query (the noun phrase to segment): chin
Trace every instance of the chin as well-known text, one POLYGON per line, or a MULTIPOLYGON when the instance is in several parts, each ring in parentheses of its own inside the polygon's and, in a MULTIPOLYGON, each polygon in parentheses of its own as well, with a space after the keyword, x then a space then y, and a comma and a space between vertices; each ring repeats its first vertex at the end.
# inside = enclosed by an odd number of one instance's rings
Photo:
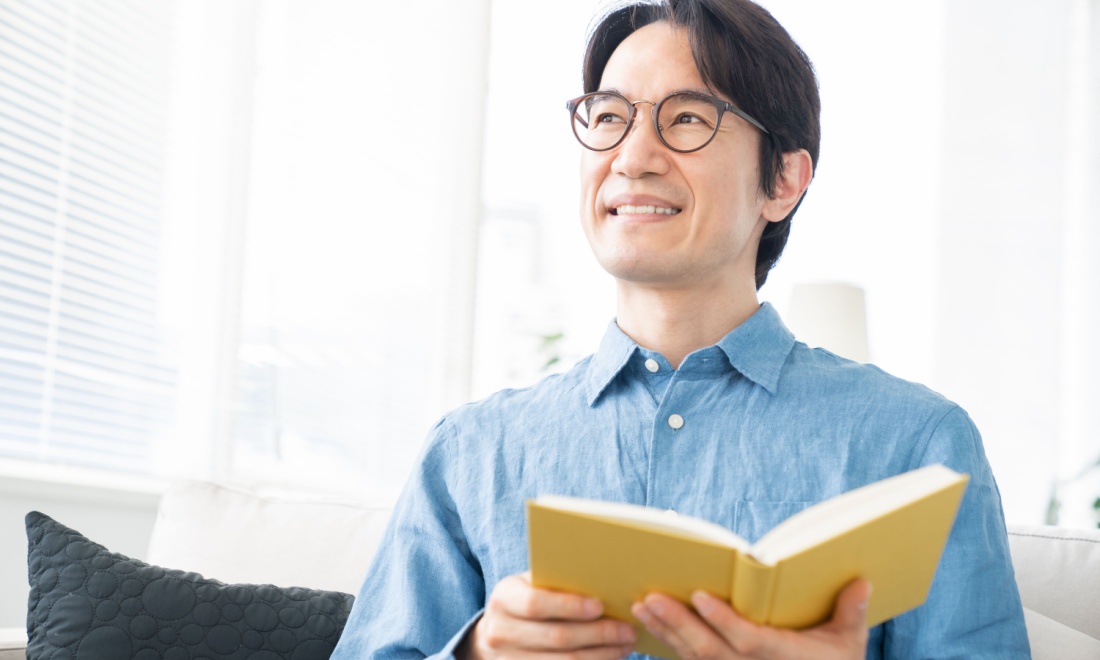
POLYGON ((667 282, 674 279, 676 269, 669 264, 653 257, 646 258, 639 255, 606 257, 597 256, 597 260, 603 269, 617 280, 642 284, 653 284, 667 282))

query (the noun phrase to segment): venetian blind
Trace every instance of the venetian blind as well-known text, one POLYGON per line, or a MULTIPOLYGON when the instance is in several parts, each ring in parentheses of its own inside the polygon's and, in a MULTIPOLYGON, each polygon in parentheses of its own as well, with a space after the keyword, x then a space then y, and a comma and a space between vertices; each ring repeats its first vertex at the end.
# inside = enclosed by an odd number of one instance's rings
POLYGON ((157 301, 165 124, 167 113, 171 7, 168 3, 125 0, 54 2, 43 0, 7 0, 0 5, 0 455, 81 465, 138 470, 145 466, 154 437, 172 420, 174 373, 158 336, 157 301))

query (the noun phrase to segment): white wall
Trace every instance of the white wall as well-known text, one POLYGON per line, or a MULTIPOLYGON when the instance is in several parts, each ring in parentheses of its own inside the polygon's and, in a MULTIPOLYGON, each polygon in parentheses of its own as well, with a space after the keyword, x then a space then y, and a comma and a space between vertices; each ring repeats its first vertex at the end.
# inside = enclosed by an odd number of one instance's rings
MULTIPOLYGON (((1038 518, 1055 476, 1069 476, 1100 455, 1097 376, 1100 360, 1095 345, 1100 316, 1099 209, 1094 185, 1100 178, 1096 125, 1098 84, 1097 2, 1004 3, 989 0, 950 4, 948 12, 946 98, 940 172, 942 193, 939 214, 936 356, 937 383, 966 405, 984 433, 991 462, 1000 469, 1007 508, 1016 516, 1038 518)), ((1067 504, 1066 514, 1081 522, 1077 501, 1067 504)))
MULTIPOLYGON (((1053 482, 1076 474, 1100 455, 1098 357, 1093 338, 1100 334, 1099 213, 1094 183, 1100 179, 1097 131, 1100 66, 1100 4, 1093 0, 1049 3, 1033 0, 903 3, 877 3, 865 0, 815 4, 801 0, 764 1, 815 61, 821 81, 824 131, 821 167, 794 227, 790 247, 765 292, 781 304, 794 281, 837 280, 859 284, 867 290, 872 360, 897 375, 927 384, 965 407, 981 430, 1010 521, 1042 523, 1053 482)), ((1100 492, 1100 474, 1067 489, 1062 524, 1093 525, 1088 508, 1100 492)))

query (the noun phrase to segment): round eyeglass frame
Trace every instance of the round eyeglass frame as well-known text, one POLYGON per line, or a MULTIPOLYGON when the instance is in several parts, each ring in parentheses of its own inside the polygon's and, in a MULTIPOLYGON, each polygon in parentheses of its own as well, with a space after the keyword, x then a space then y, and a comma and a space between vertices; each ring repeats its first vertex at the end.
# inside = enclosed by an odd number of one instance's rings
POLYGON ((725 112, 730 112, 743 119, 765 134, 771 134, 759 121, 727 101, 713 96, 693 91, 680 91, 671 93, 657 102, 642 100, 632 102, 618 92, 597 90, 566 102, 566 107, 570 114, 570 125, 575 137, 581 145, 592 151, 601 152, 613 149, 620 145, 630 133, 637 114, 637 103, 647 103, 653 106, 651 114, 655 130, 661 142, 669 149, 678 153, 689 153, 700 150, 709 144, 716 136, 725 112), (669 144, 665 139, 658 121, 661 107, 669 98, 686 94, 696 96, 713 104, 719 114, 710 137, 699 146, 689 149, 679 149, 669 144), (577 131, 577 109, 587 98, 596 96, 611 96, 621 99, 629 108, 629 113, 622 135, 612 145, 602 148, 595 148, 585 143, 577 131))

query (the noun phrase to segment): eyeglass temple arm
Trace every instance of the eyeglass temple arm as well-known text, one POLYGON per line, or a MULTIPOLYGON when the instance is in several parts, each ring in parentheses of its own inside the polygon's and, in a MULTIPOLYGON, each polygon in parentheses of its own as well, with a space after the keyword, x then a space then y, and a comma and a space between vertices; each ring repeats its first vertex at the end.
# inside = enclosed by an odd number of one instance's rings
POLYGON ((751 124, 763 133, 767 134, 771 133, 762 124, 751 116, 737 108, 726 101, 724 109, 733 113, 751 124))

